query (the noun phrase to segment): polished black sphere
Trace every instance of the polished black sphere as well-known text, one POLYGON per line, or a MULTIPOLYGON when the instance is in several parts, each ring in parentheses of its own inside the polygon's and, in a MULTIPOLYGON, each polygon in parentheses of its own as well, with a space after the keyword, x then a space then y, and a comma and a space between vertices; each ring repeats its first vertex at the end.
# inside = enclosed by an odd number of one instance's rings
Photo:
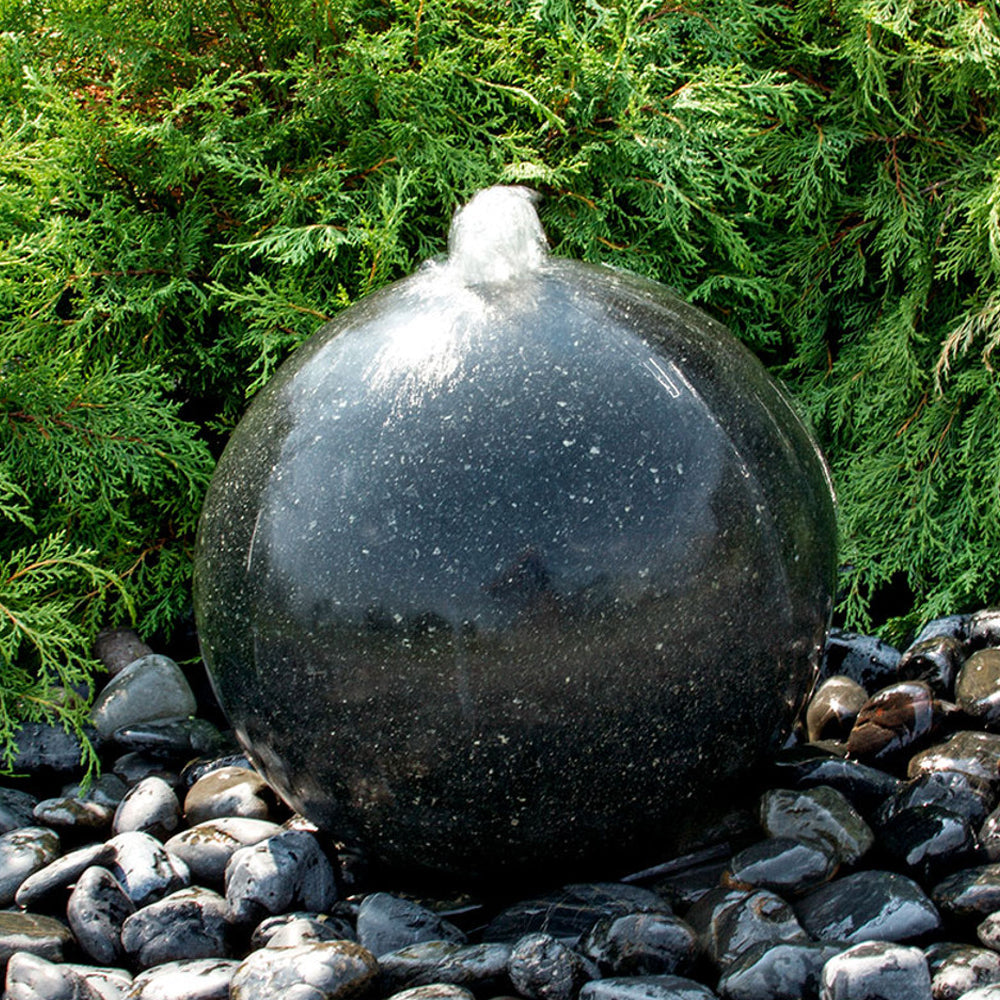
POLYGON ((610 269, 547 257, 533 208, 520 189, 490 189, 453 226, 450 256, 352 306, 297 351, 256 398, 221 458, 203 511, 196 560, 196 610, 204 658, 221 704, 249 755, 289 804, 333 834, 360 837, 374 857, 396 868, 473 878, 566 877, 586 870, 622 871, 669 855, 781 739, 812 682, 829 614, 835 559, 834 506, 826 469, 809 434, 763 367, 717 323, 655 283, 610 269))

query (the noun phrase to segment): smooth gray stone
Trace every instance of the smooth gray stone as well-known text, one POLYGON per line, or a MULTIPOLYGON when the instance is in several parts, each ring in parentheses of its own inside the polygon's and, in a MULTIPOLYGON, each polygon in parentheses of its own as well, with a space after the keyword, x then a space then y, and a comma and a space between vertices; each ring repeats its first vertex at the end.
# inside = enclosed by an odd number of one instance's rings
POLYGON ((436 983, 412 988, 393 994, 387 1000, 474 1000, 474 994, 469 990, 452 984, 436 983))
POLYGON ((795 839, 817 844, 832 850, 841 863, 854 864, 874 845, 874 835, 870 827, 843 794, 825 785, 802 790, 772 789, 763 794, 760 804, 760 822, 768 836, 795 839))
POLYGON ((960 669, 955 684, 955 700, 959 707, 966 715, 987 727, 996 727, 1000 722, 1000 649, 988 648, 973 652, 960 669))
POLYGON ((136 974, 127 1000, 230 1000, 230 982, 239 962, 232 960, 210 958, 170 962, 136 974))
POLYGON ((128 791, 128 787, 121 778, 114 774, 104 773, 92 782, 85 785, 79 782, 69 784, 63 787, 62 792, 64 796, 77 798, 116 808, 128 791))
POLYGON ((111 872, 99 866, 91 866, 81 874, 69 898, 67 906, 67 918, 80 947, 98 963, 107 964, 119 961, 123 955, 120 934, 125 920, 135 912, 135 905, 111 872))
POLYGON ((131 725, 162 719, 187 717, 197 712, 197 703, 184 674, 174 661, 167 657, 153 653, 145 656, 129 664, 106 685, 96 698, 92 710, 92 721, 102 737, 109 738, 118 730, 131 725))
POLYGON ((933 887, 931 895, 935 903, 946 913, 954 916, 980 919, 1000 909, 1000 862, 961 870, 943 879, 933 887))
POLYGON ((421 941, 442 940, 465 943, 466 935, 457 927, 428 909, 414 902, 381 892, 368 895, 362 901, 358 911, 356 929, 359 943, 378 957, 384 954, 421 941))
POLYGON ((762 888, 781 894, 801 895, 830 880, 839 866, 831 845, 782 837, 766 839, 748 847, 733 857, 723 878, 725 884, 737 887, 762 888))
POLYGON ((831 628, 827 637, 821 667, 821 677, 828 677, 840 674, 851 678, 871 693, 894 681, 901 655, 899 650, 877 637, 831 628))
POLYGON ((882 941, 868 941, 856 945, 831 958, 823 968, 822 977, 821 1000, 932 1000, 930 972, 924 954, 919 949, 882 941))
POLYGON ((211 890, 196 886, 180 890, 135 912, 125 920, 121 934, 121 945, 137 965, 146 968, 174 961, 204 958, 228 958, 230 953, 225 899, 211 890))
POLYGON ((239 817, 273 821, 275 809, 275 797, 269 786, 257 772, 243 767, 230 766, 212 771, 195 782, 188 791, 184 801, 184 812, 187 822, 193 826, 209 820, 226 817, 239 817))
POLYGON ((686 973, 694 963, 697 947, 695 931, 686 922, 671 914, 650 912, 600 919, 585 936, 579 946, 581 952, 596 963, 603 976, 637 976, 686 973))
POLYGON ((91 965, 69 964, 71 968, 84 978, 96 992, 102 1000, 125 1000, 132 983, 132 975, 127 970, 120 968, 97 967, 91 965))
POLYGON ((251 938, 251 949, 267 947, 284 947, 321 941, 338 940, 357 941, 355 929, 346 918, 334 915, 300 912, 293 912, 267 918, 255 929, 251 938))
POLYGON ((968 637, 968 630, 971 614, 955 614, 933 619, 923 626, 914 638, 910 648, 914 645, 931 638, 945 636, 953 638, 964 643, 968 637))
POLYGON ((982 849, 987 859, 992 862, 1000 862, 1000 808, 996 808, 985 817, 979 830, 978 838, 982 849))
POLYGON ((38 801, 37 797, 17 789, 7 788, 0 788, 0 834, 4 834, 19 828, 33 825, 34 821, 33 810, 38 801))
POLYGON ((922 774, 934 771, 957 771, 986 782, 996 791, 1000 783, 1000 735, 972 730, 960 730, 943 742, 914 755, 908 764, 907 773, 910 778, 915 778, 922 774))
POLYGON ((995 951, 1000 952, 1000 911, 992 913, 983 919, 977 927, 977 937, 985 946, 995 951))
POLYGON ((112 862, 115 856, 115 847, 105 842, 99 842, 79 848, 60 857, 24 880, 16 892, 15 900, 18 906, 29 908, 46 900, 49 896, 69 888, 87 868, 96 865, 106 865, 112 862))
POLYGON ((583 984, 600 976, 596 965, 548 934, 536 932, 526 935, 514 944, 508 960, 508 972, 510 979, 518 994, 531 1000, 574 1000, 583 984))
POLYGON ((417 943, 380 957, 379 962, 384 990, 391 993, 416 986, 445 982, 469 988, 478 994, 493 995, 505 995, 512 990, 507 969, 512 946, 506 943, 492 942, 473 945, 462 945, 455 942, 438 941, 417 943))
POLYGON ((14 902, 17 890, 26 878, 50 864, 60 853, 61 843, 57 833, 44 827, 27 826, 0 835, 0 907, 8 907, 14 902))
POLYGON ((879 829, 879 844, 886 854, 923 882, 930 882, 951 871, 979 860, 977 835, 967 818, 950 810, 932 805, 923 805, 901 810, 879 829))
POLYGON ((69 965, 57 964, 26 952, 20 952, 11 956, 7 966, 4 1000, 102 1000, 101 994, 81 975, 69 965))
POLYGON ((153 649, 146 644, 134 630, 125 628, 110 628, 101 630, 95 638, 93 654, 104 666, 110 675, 114 676, 131 663, 138 659, 153 653, 153 649))
POLYGON ((748 949, 763 943, 805 942, 808 938, 791 906, 776 894, 766 890, 735 890, 719 889, 707 894, 687 913, 687 920, 698 935, 700 945, 707 957, 722 969, 748 949))
POLYGON ((113 833, 134 832, 145 832, 164 842, 180 825, 181 807, 173 787, 161 777, 149 776, 141 780, 128 791, 118 806, 112 823, 113 833))
POLYGON ((934 1000, 956 1000, 977 987, 1000 983, 1000 955, 990 949, 949 942, 930 945, 925 951, 931 975, 931 983, 934 1000))
POLYGON ((326 911, 337 897, 333 869, 315 837, 306 831, 286 830, 254 845, 238 849, 231 857, 225 871, 225 893, 228 906, 228 918, 235 923, 257 923, 266 916, 297 908, 316 911, 326 911))
POLYGON ((941 770, 926 772, 903 785, 897 792, 886 800, 877 815, 876 822, 881 825, 891 822, 893 816, 909 808, 931 805, 950 810, 968 818, 972 824, 977 826, 983 823, 996 801, 996 795, 988 782, 961 772, 941 770))
POLYGON ((948 699, 952 699, 955 677, 962 664, 965 655, 962 641, 950 635, 935 635, 915 642, 904 651, 898 667, 898 676, 902 679, 922 680, 928 683, 937 696, 948 699))
POLYGON ((114 859, 108 867, 138 908, 190 884, 190 874, 184 862, 170 854, 160 842, 148 834, 141 832, 127 832, 112 837, 107 843, 114 848, 114 859))
POLYGON ((868 870, 839 878, 821 887, 797 902, 795 907, 800 923, 811 936, 820 941, 842 941, 852 944, 875 939, 894 942, 917 938, 940 927, 940 917, 932 902, 916 882, 904 876, 892 872, 868 870))
POLYGON ((513 942, 528 932, 544 932, 572 945, 602 917, 622 916, 638 911, 670 912, 670 906, 666 899, 651 890, 620 883, 576 883, 544 896, 519 902, 500 912, 483 931, 484 941, 513 942))
POLYGON ((962 996, 961 1000, 1000 1000, 1000 985, 987 985, 989 986, 979 987, 970 991, 962 996))
POLYGON ((985 608, 972 613, 968 618, 966 629, 965 641, 968 649, 974 651, 981 648, 1000 646, 1000 609, 994 608, 985 608))
POLYGON ((241 767, 255 772, 254 765, 244 752, 234 752, 220 756, 216 755, 207 757, 203 756, 188 762, 182 769, 180 775, 185 788, 190 789, 199 780, 214 771, 229 767, 241 767))
POLYGON ((374 956, 356 943, 344 941, 315 943, 280 949, 261 949, 253 952, 235 969, 230 986, 230 1000, 284 1000, 292 997, 296 1000, 339 1000, 363 993, 373 985, 378 975, 379 968, 374 956))
POLYGON ((165 843, 166 850, 187 863, 193 881, 211 886, 223 886, 226 867, 235 852, 240 848, 255 845, 281 832, 282 827, 270 821, 230 817, 208 821, 177 833, 165 843))
POLYGON ((73 935, 67 926, 54 918, 33 913, 14 911, 0 911, 0 967, 4 967, 13 954, 22 951, 56 962, 62 962, 64 949, 73 943, 73 935))
POLYGON ((899 790, 903 783, 899 779, 881 770, 833 754, 814 744, 806 744, 779 753, 774 762, 775 786, 803 789, 828 786, 840 792, 866 818, 881 807, 885 800, 899 790))
POLYGON ((147 777, 160 777, 175 789, 181 786, 180 776, 170 763, 163 758, 136 751, 129 751, 116 758, 113 765, 113 772, 129 786, 134 786, 147 777))
POLYGON ((105 804, 74 797, 59 797, 44 800, 38 803, 34 811, 35 820, 54 827, 69 828, 87 831, 99 831, 110 827, 115 809, 105 804))
POLYGON ((845 948, 844 944, 804 942, 798 943, 761 944, 744 952, 724 970, 717 987, 720 996, 728 1000, 799 1000, 803 997, 815 997, 819 992, 822 969, 826 962, 845 948))
POLYGON ((674 975, 611 978, 592 981, 586 984, 579 993, 578 1000, 715 1000, 716 994, 707 986, 694 980, 674 975))

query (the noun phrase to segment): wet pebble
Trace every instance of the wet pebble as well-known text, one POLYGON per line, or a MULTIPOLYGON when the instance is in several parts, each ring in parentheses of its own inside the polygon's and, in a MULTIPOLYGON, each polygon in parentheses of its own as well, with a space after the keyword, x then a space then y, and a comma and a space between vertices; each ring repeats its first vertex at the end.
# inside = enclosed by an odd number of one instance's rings
POLYGON ((0 907, 9 907, 14 901, 17 890, 27 877, 40 870, 53 861, 60 854, 61 842, 57 833, 44 827, 26 826, 0 835, 0 907))
POLYGON ((995 647, 1000 646, 1000 609, 988 608, 974 612, 967 618, 965 640, 968 650, 973 651, 986 647, 995 647))
POLYGON ((339 940, 357 941, 355 929, 345 917, 332 914, 321 914, 296 911, 266 918, 254 931, 251 937, 251 949, 269 947, 276 948, 322 941, 339 940))
POLYGON ((142 779, 125 794, 118 806, 113 819, 112 828, 115 833, 132 832, 145 832, 162 841, 166 839, 176 830, 180 822, 181 810, 177 796, 170 784, 161 777, 151 776, 142 779))
POLYGON ((887 799, 879 811, 877 821, 881 826, 890 823, 893 816, 903 811, 919 806, 933 806, 942 808, 967 818, 971 825, 976 826, 983 823, 995 802, 995 795, 989 783, 962 772, 942 770, 927 772, 902 785, 898 791, 887 799))
POLYGON ((116 853, 114 846, 104 841, 81 847, 56 859, 24 880, 16 891, 15 900, 18 906, 29 908, 48 902, 53 895, 67 891, 86 869, 94 865, 106 865, 113 861, 116 853))
POLYGON ((584 985, 579 994, 579 1000, 715 1000, 716 993, 706 985, 695 980, 675 975, 610 978, 592 981, 584 985))
POLYGON ((1000 735, 972 730, 959 730, 941 743, 915 754, 910 760, 907 771, 909 778, 915 778, 922 774, 937 771, 956 771, 986 782, 995 792, 1000 782, 1000 735))
POLYGON ((79 945, 93 960, 101 964, 111 964, 120 960, 124 953, 121 943, 121 932, 124 921, 135 912, 135 905, 111 872, 99 866, 93 866, 86 869, 79 877, 67 903, 67 918, 79 945))
POLYGON ((217 753, 231 743, 216 727, 206 720, 192 717, 186 718, 154 720, 136 723, 116 729, 113 734, 114 742, 124 750, 169 759, 179 759, 188 757, 193 754, 217 753))
POLYGON ((382 956, 378 960, 385 993, 397 992, 411 987, 443 982, 466 987, 478 994, 490 995, 509 994, 512 989, 508 973, 508 964, 512 948, 511 944, 497 942, 463 945, 453 942, 432 941, 414 944, 382 956))
POLYGON ((154 652, 140 637, 134 630, 123 628, 113 628, 100 631, 95 639, 93 652, 95 657, 100 660, 112 677, 117 674, 131 663, 154 652))
POLYGON ((844 950, 841 944, 805 942, 797 943, 762 944, 749 949, 727 967, 718 983, 718 993, 726 1000, 797 1000, 804 996, 816 996, 819 991, 820 979, 823 967, 829 959, 844 950))
POLYGON ((519 995, 534 1000, 574 1000, 579 990, 586 982, 599 977, 597 966, 550 935, 538 932, 526 935, 514 944, 508 960, 508 971, 511 982, 519 995))
POLYGON ((965 714, 985 726, 994 728, 1000 725, 1000 648, 985 648, 975 652, 966 660, 958 674, 955 685, 955 701, 965 714))
POLYGON ((958 868, 976 863, 978 843, 975 830, 967 817, 936 805, 912 806, 895 813, 879 831, 881 847, 892 859, 921 881, 933 881, 958 868))
POLYGON ((697 952, 697 939, 694 931, 688 923, 671 914, 659 912, 641 912, 618 917, 605 917, 596 922, 582 940, 579 946, 581 952, 596 963, 602 976, 636 976, 685 973, 694 965, 697 952))
POLYGON ((837 860, 828 846, 789 838, 778 837, 766 839, 748 847, 733 857, 723 878, 727 884, 743 888, 751 887, 764 888, 780 894, 800 895, 828 881, 837 870, 837 860))
POLYGON ((135 912, 125 920, 121 934, 122 946, 136 964, 143 968, 183 959, 229 957, 225 899, 217 893, 201 887, 190 887, 176 892, 135 912))
POLYGON ((867 823, 842 794, 827 786, 801 790, 772 789, 762 796, 760 807, 760 824, 769 837, 794 839, 817 844, 831 851, 840 862, 850 864, 857 862, 874 844, 874 835, 867 823))
MULTIPOLYGON (((82 744, 76 735, 65 730, 62 726, 36 722, 26 722, 20 728, 15 737, 17 752, 10 766, 11 773, 36 776, 61 775, 69 776, 79 771, 82 757, 82 744)), ((100 735, 90 730, 93 743, 100 747, 100 735)))
POLYGON ((900 651, 876 636, 866 635, 831 628, 825 646, 820 674, 825 678, 838 674, 848 676, 868 691, 872 692, 894 680, 901 656, 900 651))
POLYGON ((465 988, 445 983, 437 983, 424 986, 415 987, 393 994, 390 1000, 474 1000, 474 994, 465 988))
POLYGON ((284 1000, 290 996, 300 1000, 336 1000, 364 993, 375 981, 378 974, 378 964, 370 952, 353 942, 335 941, 315 943, 280 949, 262 949, 251 953, 234 971, 230 985, 229 1000, 284 1000))
POLYGON ((887 799, 898 791, 903 783, 896 777, 874 767, 825 752, 815 745, 804 745, 779 754, 774 769, 779 779, 777 784, 800 789, 828 786, 839 792, 865 817, 878 809, 887 799))
POLYGON ((358 910, 356 928, 358 941, 377 957, 421 941, 440 940, 465 943, 466 935, 460 929, 419 904, 387 893, 374 893, 364 897, 358 910))
POLYGON ((64 950, 72 944, 73 936, 68 927, 60 921, 48 916, 20 911, 0 911, 0 966, 5 966, 11 956, 17 952, 23 951, 56 962, 62 961, 64 950))
POLYGON ((934 1000, 957 1000, 971 990, 981 986, 1000 983, 1000 955, 988 949, 968 945, 945 942, 932 945, 925 950, 931 976, 931 987, 934 1000))
POLYGON ((0 788, 0 834, 4 834, 16 829, 32 825, 34 818, 34 808, 38 801, 36 797, 26 792, 10 788, 0 788))
POLYGON ((964 660, 965 653, 963 643, 952 635, 932 635, 911 644, 902 654, 897 671, 899 678, 905 680, 918 680, 926 682, 937 697, 950 698, 953 691, 955 678, 964 660))
POLYGON ((822 973, 821 1000, 932 1000, 930 972, 926 958, 920 949, 882 941, 868 941, 854 946, 831 958, 824 967, 822 973))
POLYGON ((183 861, 170 854, 158 840, 146 833, 140 832, 129 832, 115 835, 107 843, 114 848, 114 858, 108 868, 119 882, 130 899, 139 907, 143 906, 189 884, 189 871, 183 861))
POLYGON ((917 883, 906 876, 886 871, 863 871, 834 880, 804 897, 795 904, 795 911, 801 924, 812 937, 821 941, 844 941, 852 944, 869 940, 896 942, 919 938, 940 927, 940 916, 932 902, 917 883))
POLYGON ((935 729, 937 720, 933 696, 929 685, 920 681, 903 681, 883 688, 870 698, 860 710, 847 740, 848 755, 864 762, 889 764, 918 744, 925 741, 935 729))
POLYGON ((824 680, 810 700, 806 714, 806 730, 809 741, 828 739, 843 740, 848 736, 861 709, 868 700, 868 694, 860 684, 845 675, 834 675, 824 680))
POLYGON ((126 970, 122 968, 97 967, 91 965, 69 964, 69 968, 78 973, 96 992, 102 1000, 128 1000, 127 996, 132 984, 132 975, 126 970))
POLYGON ((990 914, 983 919, 976 929, 977 937, 981 943, 992 950, 1000 952, 1000 910, 990 914))
POLYGON ((939 882, 932 890, 932 898, 942 911, 956 917, 980 919, 1000 909, 1000 862, 959 870, 939 882))
POLYGON ((19 952, 11 957, 7 966, 4 1000, 102 1000, 101 993, 70 965, 54 963, 26 952, 19 952))
POLYGON ((129 751, 116 758, 112 766, 112 772, 123 780, 127 786, 131 787, 148 777, 160 777, 173 788, 178 788, 181 783, 179 774, 161 757, 157 757, 136 751, 129 751))
POLYGON ((126 1000, 229 1000, 231 979, 239 964, 236 960, 214 959, 195 959, 167 963, 142 972, 135 976, 126 1000))
POLYGON ((165 847, 173 855, 181 859, 188 866, 192 879, 210 886, 223 885, 226 867, 235 852, 240 848, 255 845, 281 832, 282 827, 270 821, 227 817, 201 823, 179 832, 166 841, 165 847))
POLYGON ((306 831, 286 830, 252 846, 240 848, 232 856, 225 871, 225 890, 229 919, 235 923, 259 923, 265 916, 296 908, 319 911, 327 910, 335 899, 336 891, 333 869, 314 836, 306 831))
POLYGON ((211 771, 192 785, 184 799, 184 811, 187 822, 193 826, 199 823, 223 817, 239 817, 267 820, 273 819, 275 808, 275 796, 258 772, 242 767, 230 766, 211 771))

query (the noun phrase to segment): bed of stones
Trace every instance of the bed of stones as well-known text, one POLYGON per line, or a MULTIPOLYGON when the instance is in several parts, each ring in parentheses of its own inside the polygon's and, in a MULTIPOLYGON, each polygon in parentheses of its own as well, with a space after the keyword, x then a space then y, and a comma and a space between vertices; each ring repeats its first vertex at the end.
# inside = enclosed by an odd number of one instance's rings
POLYGON ((425 1000, 520 997, 530 1000, 876 1000, 1000 1000, 1000 610, 932 621, 902 652, 873 637, 834 632, 828 643, 819 686, 788 745, 761 779, 755 810, 738 812, 693 852, 621 879, 546 888, 513 901, 446 892, 416 896, 373 878, 356 848, 330 840, 282 804, 231 740, 198 665, 181 666, 125 630, 103 633, 96 647, 109 675, 93 711, 94 738, 103 762, 102 776, 85 789, 79 785, 79 745, 60 729, 37 725, 22 730, 17 772, 0 790, 0 952, 7 1000, 316 1000, 353 997, 425 1000))

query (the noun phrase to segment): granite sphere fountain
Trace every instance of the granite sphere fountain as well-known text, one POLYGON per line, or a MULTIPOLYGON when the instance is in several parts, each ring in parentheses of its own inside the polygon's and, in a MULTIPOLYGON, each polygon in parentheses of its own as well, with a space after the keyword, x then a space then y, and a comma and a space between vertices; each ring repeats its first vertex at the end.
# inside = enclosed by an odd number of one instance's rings
POLYGON ((399 871, 475 879, 564 878, 578 871, 635 867, 688 841, 739 780, 780 742, 812 684, 829 614, 835 559, 834 501, 825 467, 809 433, 763 367, 720 324, 653 282, 614 269, 550 257, 530 191, 493 187, 477 195, 453 220, 447 255, 345 310, 292 355, 254 401, 223 454, 205 504, 197 545, 195 597, 202 652, 217 695, 248 755, 290 805, 330 833, 360 838, 375 859, 399 871))

